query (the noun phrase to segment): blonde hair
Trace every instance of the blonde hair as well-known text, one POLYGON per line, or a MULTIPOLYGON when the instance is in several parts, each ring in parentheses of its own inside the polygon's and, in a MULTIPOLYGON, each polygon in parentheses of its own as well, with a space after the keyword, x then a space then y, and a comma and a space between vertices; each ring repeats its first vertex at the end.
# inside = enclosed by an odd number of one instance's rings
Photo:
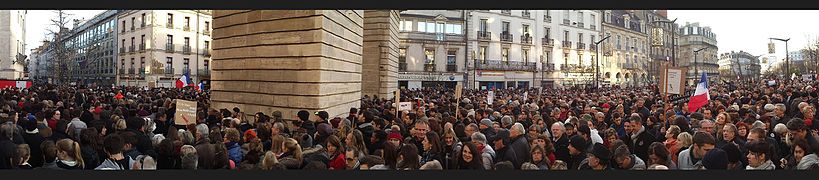
POLYGON ((76 142, 70 139, 63 139, 58 141, 57 141, 56 145, 57 149, 58 152, 62 151, 69 155, 73 160, 77 162, 80 167, 84 168, 84 162, 81 153, 81 149, 79 143, 76 142))
POLYGON ((21 144, 17 146, 17 154, 21 161, 19 162, 22 163, 28 161, 30 158, 30 148, 28 144, 21 144))
POLYGON ((681 147, 687 147, 694 143, 693 142, 692 138, 694 138, 687 132, 682 132, 677 136, 677 140, 681 143, 680 146, 681 147))
POLYGON ((274 153, 278 154, 282 153, 283 145, 284 141, 286 140, 284 136, 280 135, 275 135, 277 136, 273 136, 271 140, 271 146, 270 150, 274 153))
POLYGON ((125 130, 127 128, 126 121, 123 119, 119 119, 114 122, 116 122, 115 127, 116 130, 125 130))
POLYGON ((225 137, 228 141, 235 142, 241 142, 240 136, 240 132, 237 129, 233 128, 227 128, 225 132, 225 137))
POLYGON ((284 141, 283 146, 284 150, 287 150, 284 152, 290 152, 292 153, 294 158, 298 160, 298 162, 299 162, 303 161, 302 154, 302 149, 299 144, 297 140, 292 138, 289 138, 284 141))
POLYGON ((274 165, 278 164, 279 162, 274 152, 270 151, 267 151, 264 155, 263 159, 261 163, 262 164, 261 166, 263 170, 270 170, 272 169, 274 165))

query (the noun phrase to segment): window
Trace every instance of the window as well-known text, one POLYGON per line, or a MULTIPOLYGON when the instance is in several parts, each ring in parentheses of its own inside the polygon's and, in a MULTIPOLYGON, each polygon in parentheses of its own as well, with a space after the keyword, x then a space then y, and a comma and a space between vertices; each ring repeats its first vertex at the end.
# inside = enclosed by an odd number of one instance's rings
POLYGON ((209 32, 210 30, 210 23, 209 21, 205 21, 204 24, 204 30, 205 32, 209 32))
POLYGON ((171 74, 173 70, 173 58, 171 57, 166 57, 166 62, 165 69, 166 73, 171 74))
POLYGON ((459 24, 446 24, 446 33, 449 34, 461 34, 461 25, 459 24))
POLYGON ((503 48, 502 51, 502 62, 507 63, 509 62, 509 48, 503 48))
POLYGON ((131 22, 131 28, 134 29, 135 27, 135 23, 136 25, 135 21, 135 17, 132 17, 131 22))
POLYGON ((509 25, 510 27, 510 23, 505 21, 503 22, 502 23, 502 33, 505 34, 510 34, 509 29, 510 29, 509 25))
POLYGON ((568 65, 569 53, 563 53, 564 63, 566 65, 568 65))
POLYGON ((121 49, 125 49, 125 41, 127 40, 123 39, 122 40, 121 45, 121 49))
POLYGON ((617 50, 621 50, 621 37, 622 36, 618 35, 616 37, 616 44, 617 50))
POLYGON ((147 19, 146 18, 146 14, 144 13, 142 13, 141 18, 141 27, 145 27, 147 19))
POLYGON ((578 43, 583 43, 583 33, 578 33, 578 43))
POLYGON ((636 38, 634 38, 633 41, 634 45, 633 43, 634 47, 632 47, 633 51, 637 52, 639 49, 638 39, 636 38))
POLYGON ((132 37, 131 40, 131 48, 133 48, 135 44, 134 45, 135 37, 132 37))
POLYGON ((204 41, 204 46, 203 50, 206 52, 209 52, 210 48, 209 45, 209 41, 204 41))
POLYGON ((140 46, 144 48, 145 46, 145 35, 141 35, 141 41, 140 46))
POLYGON ((631 37, 630 39, 630 37, 626 37, 625 40, 625 47, 626 49, 624 50, 629 51, 631 50, 630 47, 631 49, 630 42, 631 37))
POLYGON ((445 29, 444 30, 445 26, 445 23, 441 22, 442 23, 436 23, 435 33, 444 33, 445 29))
POLYGON ((590 23, 595 23, 591 25, 594 25, 596 24, 596 15, 594 14, 590 14, 590 23))
POLYGON ((425 49, 425 56, 426 56, 425 60, 425 64, 434 64, 434 58, 435 50, 431 49, 425 49))
POLYGON ((123 32, 124 33, 126 29, 126 21, 124 20, 122 21, 122 25, 121 32, 123 32))
POLYGON ((203 64, 204 66, 204 70, 207 70, 205 71, 209 70, 209 60, 207 59, 205 59, 203 64))
POLYGON ((135 58, 131 58, 131 68, 134 68, 135 58))
POLYGON ((552 62, 550 60, 551 55, 550 57, 550 51, 544 51, 544 57, 545 58, 541 59, 541 63, 548 63, 552 62))
POLYGON ((183 61, 183 67, 185 70, 186 71, 190 71, 189 62, 190 61, 189 58, 184 58, 183 61))
POLYGON ((578 12, 578 15, 577 20, 579 23, 583 23, 584 21, 583 22, 584 17, 584 13, 582 12, 578 12))
POLYGON ((166 14, 168 15, 167 22, 167 28, 173 28, 173 14, 171 13, 166 14))
POLYGON ((590 42, 591 40, 590 44, 596 43, 597 41, 596 40, 596 36, 592 34, 593 35, 588 36, 590 37, 590 42))
POLYGON ((189 41, 190 43, 190 38, 188 37, 184 37, 184 46, 190 48, 190 44, 189 41))
POLYGON ((551 36, 550 37, 551 33, 551 29, 549 27, 545 27, 544 34, 545 32, 545 38, 548 40, 552 38, 550 38, 551 36))
POLYGON ((485 19, 481 19, 480 22, 480 26, 479 26, 480 31, 485 32, 486 32, 488 27, 486 26, 488 26, 487 21, 489 20, 485 19))
MULTIPOLYGON (((125 69, 125 59, 121 59, 121 69, 125 69)), ((134 63, 130 64, 133 65, 133 64, 134 63)))
POLYGON ((407 68, 406 63, 406 48, 400 48, 399 51, 399 71, 406 71, 407 68))
POLYGON ((184 20, 185 20, 184 24, 184 28, 186 29, 190 29, 190 17, 185 17, 184 20))
POLYGON ((401 28, 399 28, 403 31, 413 31, 412 26, 412 21, 406 20, 402 21, 401 22, 401 26, 400 24, 401 28))
POLYGON ((455 72, 457 68, 456 63, 456 55, 457 51, 451 50, 447 52, 447 71, 450 72, 455 72))
POLYGON ((564 41, 569 41, 569 31, 568 30, 564 30, 564 41))
POLYGON ((481 63, 485 63, 486 58, 486 54, 487 48, 486 46, 481 46, 479 49, 479 60, 481 60, 481 63))
POLYGON ((432 22, 427 22, 426 27, 426 32, 429 33, 435 33, 436 31, 436 24, 432 22))
POLYGON ((527 49, 523 49, 522 52, 522 59, 524 63, 524 64, 528 64, 529 62, 529 50, 527 49))
POLYGON ((523 24, 522 27, 524 36, 528 36, 526 37, 530 36, 530 34, 529 25, 525 24, 523 24))
MULTIPOLYGON (((140 59, 141 61, 140 66, 141 68, 145 68, 145 57, 141 57, 140 59)), ((142 73, 142 71, 139 72, 142 73)))
POLYGON ((563 10, 564 12, 563 17, 564 15, 563 19, 566 20, 570 19, 570 10, 563 10))
POLYGON ((172 45, 173 43, 173 35, 167 35, 167 41, 166 45, 172 45))

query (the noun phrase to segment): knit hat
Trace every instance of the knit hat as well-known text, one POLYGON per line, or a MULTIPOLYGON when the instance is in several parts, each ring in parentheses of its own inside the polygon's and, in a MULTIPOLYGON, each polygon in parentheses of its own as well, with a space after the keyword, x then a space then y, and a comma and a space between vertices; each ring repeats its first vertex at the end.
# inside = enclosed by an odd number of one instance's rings
POLYGON ((318 133, 323 136, 329 136, 333 131, 333 130, 330 124, 324 123, 320 123, 317 128, 318 133))
POLYGON ((716 148, 707 152, 703 158, 702 161, 703 166, 707 169, 712 170, 719 169, 723 170, 727 169, 728 161, 726 152, 721 149, 716 148))
POLYGON ((484 119, 482 119, 480 123, 486 126, 491 127, 493 126, 493 124, 491 120, 486 118, 484 119))
POLYGON ((611 156, 611 152, 606 148, 606 146, 600 143, 595 143, 593 147, 592 146, 592 150, 591 154, 595 156, 597 158, 603 161, 607 161, 610 160, 611 156))
POLYGON ((607 103, 605 103, 600 107, 605 108, 610 108, 610 105, 607 103))
POLYGON ((742 155, 737 146, 732 144, 727 144, 720 148, 726 152, 728 162, 731 163, 739 162, 742 157, 742 155))
POLYGON ((243 136, 245 139, 247 141, 251 139, 257 138, 257 134, 254 130, 250 129, 246 131, 245 131, 243 136))
POLYGON ((302 110, 298 112, 297 115, 300 119, 301 120, 309 120, 309 112, 305 110, 302 110))
POLYGON ((578 135, 573 135, 575 136, 572 136, 569 143, 570 143, 570 147, 571 146, 578 150, 583 151, 587 149, 588 148, 588 144, 584 138, 578 135))
POLYGON ((323 119, 324 120, 325 120, 329 119, 329 115, 328 112, 324 111, 319 111, 314 114, 316 115, 323 119))
POLYGON ((388 140, 391 139, 398 139, 400 141, 404 140, 403 139, 402 135, 398 132, 392 132, 391 133, 390 132, 388 136, 388 140))

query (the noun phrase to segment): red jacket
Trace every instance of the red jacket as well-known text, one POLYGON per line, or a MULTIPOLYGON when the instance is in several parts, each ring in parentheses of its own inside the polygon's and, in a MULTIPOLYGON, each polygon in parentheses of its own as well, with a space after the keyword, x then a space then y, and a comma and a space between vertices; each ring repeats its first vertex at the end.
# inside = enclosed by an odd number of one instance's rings
POLYGON ((52 129, 52 130, 56 130, 58 128, 56 128, 58 121, 59 120, 53 119, 48 119, 47 122, 48 127, 52 129))
POLYGON ((329 162, 329 168, 332 168, 332 170, 345 170, 346 168, 346 161, 345 154, 342 153, 337 156, 329 162))

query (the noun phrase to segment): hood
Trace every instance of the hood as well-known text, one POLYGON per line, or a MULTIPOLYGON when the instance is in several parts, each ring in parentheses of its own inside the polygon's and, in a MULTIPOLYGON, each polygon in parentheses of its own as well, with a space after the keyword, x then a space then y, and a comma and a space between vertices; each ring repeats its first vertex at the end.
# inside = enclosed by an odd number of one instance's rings
POLYGON ((802 170, 806 170, 810 168, 812 166, 819 164, 819 156, 818 156, 815 154, 810 154, 808 155, 807 155, 802 158, 797 166, 797 169, 802 170))

